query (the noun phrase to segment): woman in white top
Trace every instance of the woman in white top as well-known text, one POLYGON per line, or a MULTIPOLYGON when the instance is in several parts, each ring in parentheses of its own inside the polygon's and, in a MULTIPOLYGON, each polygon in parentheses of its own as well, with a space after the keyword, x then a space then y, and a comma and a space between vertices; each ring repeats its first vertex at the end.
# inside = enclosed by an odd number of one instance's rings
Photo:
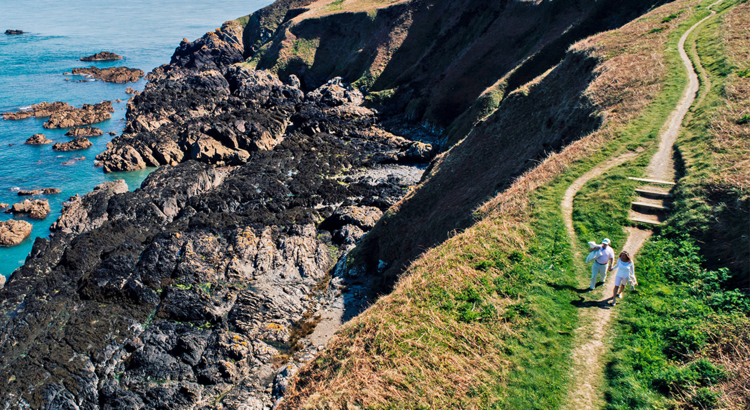
POLYGON ((615 286, 613 292, 612 305, 614 306, 618 297, 622 298, 622 292, 625 286, 626 282, 630 281, 633 285, 637 285, 635 274, 634 263, 627 251, 622 251, 619 256, 619 260, 617 262, 609 271, 616 269, 615 286))

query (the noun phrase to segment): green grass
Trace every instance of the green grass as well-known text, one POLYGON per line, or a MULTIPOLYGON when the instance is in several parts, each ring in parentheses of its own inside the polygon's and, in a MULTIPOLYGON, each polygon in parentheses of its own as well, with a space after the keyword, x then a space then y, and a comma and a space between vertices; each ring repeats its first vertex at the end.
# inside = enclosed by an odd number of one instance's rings
MULTIPOLYGON (((705 409, 716 408, 720 403, 720 394, 713 386, 729 377, 724 369, 703 357, 711 342, 710 336, 721 331, 716 324, 745 320, 750 310, 750 301, 745 293, 731 288, 732 274, 725 268, 710 270, 704 268, 697 237, 707 229, 713 210, 706 202, 699 184, 700 179, 712 172, 711 160, 703 147, 707 137, 705 130, 714 107, 719 103, 725 78, 733 71, 722 54, 719 19, 713 19, 693 35, 699 39, 698 50, 707 72, 701 72, 703 84, 710 75, 711 91, 701 90, 698 97, 702 104, 693 110, 686 132, 680 139, 679 147, 691 160, 676 190, 676 211, 663 231, 645 244, 637 257, 638 290, 629 294, 618 309, 618 322, 614 327, 617 334, 607 368, 607 409, 663 409, 679 406, 705 409)), ((738 2, 729 1, 723 5, 724 9, 738 2)), ((695 53, 686 48, 693 59, 695 53)))
POLYGON ((675 232, 655 237, 644 246, 639 255, 637 270, 640 286, 620 304, 619 319, 615 327, 619 331, 607 370, 610 386, 607 392, 608 409, 649 409, 666 408, 686 398, 702 408, 713 408, 717 398, 715 392, 701 388, 709 387, 726 379, 726 371, 707 360, 700 358, 700 354, 706 347, 714 324, 750 313, 750 300, 739 291, 728 291, 723 288, 729 278, 727 269, 712 271, 703 269, 695 240, 686 235, 675 232))

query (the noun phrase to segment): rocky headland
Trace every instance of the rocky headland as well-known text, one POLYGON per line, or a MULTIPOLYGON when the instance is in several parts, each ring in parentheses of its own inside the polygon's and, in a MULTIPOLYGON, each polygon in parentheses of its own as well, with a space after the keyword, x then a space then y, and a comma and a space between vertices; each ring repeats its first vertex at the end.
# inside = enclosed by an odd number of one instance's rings
POLYGON ((242 61, 241 33, 230 27, 192 42, 183 42, 170 63, 152 72, 145 90, 129 102, 125 130, 97 157, 107 173, 161 165, 132 193, 123 181, 103 183, 90 193, 67 200, 49 239, 38 238, 25 265, 14 272, 0 296, 0 312, 12 312, 0 340, 0 395, 3 402, 62 408, 236 408, 261 409, 272 406, 274 397, 300 363, 311 360, 324 339, 310 339, 308 327, 326 306, 337 304, 350 316, 363 308, 366 299, 349 291, 365 287, 364 278, 343 275, 334 265, 420 177, 435 150, 382 129, 376 112, 363 106, 363 94, 337 78, 305 91, 293 76, 285 83, 269 72, 235 64, 242 61), (29 348, 44 345, 44 362, 29 348))
MULTIPOLYGON (((32 227, 33 227, 31 223, 21 220, 15 220, 11 219, 11 220, 0 222, 0 246, 6 247, 15 246, 19 244, 31 234, 32 227)), ((2 288, 5 281, 3 275, 0 275, 0 288, 2 288)))
POLYGON ((68 131, 65 135, 71 137, 86 137, 99 136, 103 135, 103 130, 93 127, 75 127, 68 131))
POLYGON ((136 82, 146 74, 140 69, 133 69, 126 67, 111 67, 102 69, 92 66, 88 68, 75 68, 71 71, 73 75, 82 75, 97 79, 106 82, 119 83, 136 82))
POLYGON ((52 147, 53 150, 58 151, 70 151, 88 149, 93 145, 87 138, 83 137, 78 137, 71 141, 63 143, 55 143, 52 147))
POLYGON ((34 135, 26 140, 25 144, 30 145, 42 145, 49 144, 53 143, 53 141, 49 139, 48 140, 44 134, 34 134, 34 135))
POLYGON ((80 58, 81 61, 112 61, 119 60, 123 59, 123 57, 114 53, 107 51, 103 51, 93 55, 80 58))

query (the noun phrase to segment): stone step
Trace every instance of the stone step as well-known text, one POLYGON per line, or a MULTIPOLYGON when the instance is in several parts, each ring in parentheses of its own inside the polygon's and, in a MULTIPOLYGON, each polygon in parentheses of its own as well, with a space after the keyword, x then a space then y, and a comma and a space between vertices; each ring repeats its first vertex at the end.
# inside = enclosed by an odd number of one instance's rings
POLYGON ((665 211, 670 209, 668 206, 664 205, 657 204, 645 202, 632 202, 632 206, 636 206, 650 209, 659 210, 665 211))
POLYGON ((672 185, 676 185, 676 183, 670 181, 666 181, 653 179, 646 179, 642 178, 628 177, 628 179, 643 182, 645 182, 657 184, 672 185))
POLYGON ((659 225, 662 223, 657 220, 654 220, 643 218, 633 216, 629 218, 630 221, 648 224, 655 225, 659 225))
POLYGON ((672 198, 673 196, 671 193, 642 188, 638 188, 634 190, 637 193, 646 196, 651 196, 661 198, 672 198))

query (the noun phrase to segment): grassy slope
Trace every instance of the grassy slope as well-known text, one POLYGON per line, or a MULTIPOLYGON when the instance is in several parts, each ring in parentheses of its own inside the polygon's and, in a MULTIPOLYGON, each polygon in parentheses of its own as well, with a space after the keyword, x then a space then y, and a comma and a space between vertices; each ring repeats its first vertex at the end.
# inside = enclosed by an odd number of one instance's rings
MULTIPOLYGON (((628 298, 622 309, 617 338, 609 367, 610 385, 608 395, 610 409, 701 408, 745 409, 750 405, 747 383, 750 378, 750 335, 748 331, 750 307, 744 276, 743 266, 731 259, 719 260, 724 254, 714 255, 713 270, 705 268, 698 246, 706 231, 714 230, 711 225, 721 224, 725 207, 733 208, 731 220, 735 230, 747 232, 748 132, 738 127, 737 121, 750 109, 750 97, 747 92, 750 82, 739 75, 747 66, 748 46, 746 28, 750 19, 750 5, 746 2, 719 15, 697 33, 697 50, 706 69, 702 85, 711 84, 710 92, 701 91, 698 105, 679 144, 684 161, 684 175, 677 190, 677 210, 662 233, 645 246, 639 258, 639 291, 628 298), (726 202, 719 206, 712 198, 717 196, 726 202)), ((743 253, 742 235, 720 238, 734 244, 738 252, 743 253)), ((723 7, 734 5, 738 1, 726 1, 723 7)), ((726 226, 719 236, 728 235, 726 226)))
MULTIPOLYGON (((609 120, 604 128, 552 155, 478 210, 476 225, 424 254, 403 276, 393 292, 343 328, 320 357, 301 372, 286 405, 290 408, 345 408, 354 404, 372 408, 556 408, 564 401, 572 330, 577 324, 577 314, 572 302, 577 299, 575 271, 559 207, 561 195, 571 182, 595 164, 628 148, 647 147, 643 154, 648 156, 659 128, 680 97, 685 75, 674 69, 679 62, 663 50, 666 39, 673 48, 680 33, 696 16, 689 12, 668 23, 660 24, 662 18, 697 2, 680 0, 661 8, 616 32, 601 34, 574 47, 597 56, 601 60, 596 81, 585 91, 609 120), (649 33, 656 24, 664 27, 664 31, 649 33)), ((609 235, 622 242, 621 224, 585 227, 587 235, 609 235)), ((612 201, 621 205, 624 193, 615 192, 612 201)), ((530 86, 524 93, 543 92, 530 86)), ((590 189, 581 195, 597 195, 590 189)))

